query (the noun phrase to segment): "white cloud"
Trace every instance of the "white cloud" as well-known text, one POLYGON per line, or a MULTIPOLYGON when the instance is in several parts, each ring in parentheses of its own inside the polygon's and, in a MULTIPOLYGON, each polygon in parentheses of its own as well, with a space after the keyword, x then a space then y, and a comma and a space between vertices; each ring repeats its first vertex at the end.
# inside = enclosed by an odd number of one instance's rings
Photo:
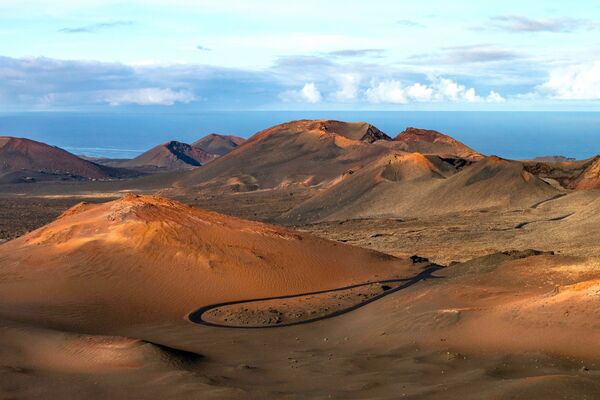
POLYGON ((450 79, 433 77, 428 84, 420 83, 415 83, 409 86, 404 86, 399 80, 387 80, 374 83, 366 90, 365 95, 368 101, 372 103, 380 103, 407 104, 413 102, 485 102, 496 103, 503 102, 504 98, 498 93, 492 90, 486 98, 479 96, 474 88, 469 88, 450 79))
POLYGON ((285 102, 300 103, 308 103, 312 104, 319 103, 322 99, 321 93, 313 82, 305 84, 302 89, 298 90, 292 90, 286 91, 280 94, 280 98, 285 102))
POLYGON ((176 103, 188 103, 196 99, 194 95, 187 91, 175 91, 171 89, 153 88, 144 88, 140 89, 118 90, 101 91, 98 97, 98 102, 107 103, 112 106, 116 106, 132 104, 139 105, 173 105, 176 103))
POLYGON ((497 92, 492 90, 486 98, 486 101, 490 103, 502 103, 506 101, 506 99, 498 93, 497 92))
POLYGON ((473 96, 476 96, 473 90, 471 93, 470 91, 468 95, 466 94, 467 90, 465 86, 457 83, 449 79, 441 78, 434 78, 432 85, 435 91, 435 96, 438 101, 446 100, 453 101, 459 101, 462 99, 469 101, 473 101, 473 96))
POLYGON ((427 86, 420 83, 416 83, 411 86, 407 88, 406 92, 409 97, 417 101, 422 102, 430 101, 433 95, 433 88, 427 86))
POLYGON ((348 101, 355 100, 358 96, 358 89, 360 81, 360 76, 356 74, 348 73, 337 75, 336 79, 340 88, 337 91, 333 93, 333 99, 340 101, 348 101))
POLYGON ((407 95, 406 90, 398 80, 388 80, 386 81, 382 81, 368 88, 365 93, 367 100, 372 103, 384 103, 405 104, 409 102, 407 95))
POLYGON ((317 103, 321 101, 321 95, 319 91, 314 83, 306 83, 300 92, 302 97, 309 103, 317 103))
POLYGON ((539 92, 543 93, 554 99, 571 100, 593 100, 600 99, 600 60, 592 63, 576 65, 556 69, 550 72, 548 80, 537 88, 539 92))

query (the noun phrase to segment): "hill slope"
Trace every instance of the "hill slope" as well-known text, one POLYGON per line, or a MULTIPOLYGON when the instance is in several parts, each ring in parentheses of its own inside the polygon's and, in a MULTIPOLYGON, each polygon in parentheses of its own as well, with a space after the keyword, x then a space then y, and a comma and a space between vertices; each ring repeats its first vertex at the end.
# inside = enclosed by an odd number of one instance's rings
POLYGON ((0 182, 14 182, 40 180, 85 179, 104 179, 131 175, 128 171, 102 166, 80 158, 62 149, 39 142, 23 138, 0 136, 0 182))
POLYGON ((215 154, 221 156, 227 153, 242 144, 246 139, 237 136, 213 134, 210 134, 192 143, 191 145, 204 151, 211 154, 215 154))
POLYGON ((589 162, 579 176, 578 176, 570 183, 569 187, 577 190, 596 189, 600 188, 600 157, 596 157, 589 162))
POLYGON ((149 167, 172 171, 177 170, 191 169, 202 165, 213 160, 216 156, 208 153, 201 149, 182 142, 174 141, 170 141, 157 146, 145 152, 133 159, 121 163, 118 165, 128 168, 136 168, 149 167))
POLYGON ((150 321, 178 321, 189 312, 199 307, 219 302, 293 294, 326 289, 390 277, 406 277, 411 263, 372 251, 331 242, 308 235, 260 223, 241 220, 189 207, 179 203, 155 197, 130 195, 120 200, 96 205, 82 203, 65 212, 59 219, 44 227, 0 246, 0 315, 68 328, 105 330, 150 321), (77 304, 77 313, 67 312, 67 304, 77 304))
POLYGON ((394 148, 398 150, 403 150, 409 152, 418 152, 424 154, 434 154, 444 156, 454 156, 470 160, 478 160, 482 158, 481 154, 449 136, 433 130, 429 130, 413 128, 408 128, 394 138, 394 148))
POLYGON ((504 209, 526 207, 556 195, 558 191, 540 179, 525 171, 521 163, 493 157, 489 157, 460 169, 442 158, 435 156, 425 156, 419 153, 387 156, 334 186, 306 201, 282 216, 281 221, 288 223, 297 223, 377 217, 412 217, 422 215, 432 215, 481 209, 504 209))
POLYGON ((302 120, 281 124, 257 133, 236 149, 201 168, 191 172, 176 182, 176 186, 188 190, 197 190, 204 187, 227 188, 238 191, 294 186, 307 187, 329 184, 332 180, 341 178, 345 172, 358 169, 391 150, 378 144, 388 138, 376 128, 366 123, 348 123, 336 121, 322 121, 302 120))

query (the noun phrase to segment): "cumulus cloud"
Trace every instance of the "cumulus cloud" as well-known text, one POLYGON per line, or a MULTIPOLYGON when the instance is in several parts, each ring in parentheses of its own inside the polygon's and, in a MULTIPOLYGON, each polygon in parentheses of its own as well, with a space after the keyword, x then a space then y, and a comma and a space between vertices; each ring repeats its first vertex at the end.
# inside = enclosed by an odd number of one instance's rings
POLYGON ((444 78, 433 77, 428 84, 419 83, 415 83, 411 85, 405 85, 401 82, 397 80, 387 80, 378 82, 373 84, 366 90, 365 95, 368 101, 372 103, 406 104, 414 102, 465 102, 469 103, 482 102, 492 102, 497 103, 505 100, 499 93, 493 91, 486 97, 479 96, 474 88, 468 88, 450 79, 444 78))
POLYGON ((505 98, 495 91, 491 90, 489 94, 486 99, 487 102, 494 103, 503 103, 507 100, 505 98))
POLYGON ((539 92, 555 99, 568 100, 595 100, 600 99, 600 60, 592 63, 576 65, 556 69, 551 71, 549 75, 548 80, 537 88, 539 92))
POLYGON ((189 103, 196 99, 193 94, 185 90, 177 91, 167 88, 141 88, 139 89, 104 91, 97 93, 97 98, 99 102, 107 103, 112 106, 129 105, 165 105, 169 106, 178 103, 189 103))
POLYGON ((516 15, 493 16, 492 19, 497 27, 504 30, 515 32, 569 32, 580 29, 588 29, 597 25, 588 20, 571 18, 566 17, 560 18, 535 19, 516 15))
POLYGON ((394 80, 389 80, 385 81, 382 81, 368 88, 365 93, 367 100, 372 103, 382 103, 405 104, 409 102, 406 88, 400 81, 394 80))
POLYGON ((333 99, 339 101, 350 101, 357 100, 360 81, 360 77, 358 74, 348 73, 343 73, 336 76, 336 80, 338 84, 338 90, 333 93, 333 99))
POLYGON ((298 90, 289 90, 282 93, 279 98, 285 102, 298 103, 308 103, 313 104, 318 103, 322 100, 322 96, 320 92, 313 81, 305 84, 302 89, 298 90))
POLYGON ((133 25, 133 21, 109 21, 111 22, 106 22, 91 24, 86 25, 77 27, 66 27, 59 30, 58 32, 65 33, 96 33, 99 31, 114 28, 126 26, 133 25))

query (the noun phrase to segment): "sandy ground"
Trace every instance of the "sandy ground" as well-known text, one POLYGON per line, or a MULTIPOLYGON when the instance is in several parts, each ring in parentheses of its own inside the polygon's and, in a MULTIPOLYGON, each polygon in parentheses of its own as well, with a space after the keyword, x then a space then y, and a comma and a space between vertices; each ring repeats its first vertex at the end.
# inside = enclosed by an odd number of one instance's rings
MULTIPOLYGON (((22 296, 20 305, 3 303, 0 325, 0 398, 92 398, 101 399, 138 398, 261 399, 265 398, 488 399, 592 399, 600 396, 600 354, 597 349, 600 321, 600 264, 594 227, 598 194, 593 191, 572 194, 534 207, 503 212, 451 214, 433 218, 336 221, 296 227, 318 236, 404 258, 417 254, 449 266, 431 278, 349 313, 309 324, 271 329, 228 329, 195 325, 185 319, 186 313, 215 299, 205 299, 203 292, 192 295, 200 304, 173 301, 189 297, 190 290, 173 297, 170 291, 152 290, 146 301, 131 301, 146 290, 137 289, 131 275, 115 264, 110 285, 101 285, 92 290, 83 284, 105 269, 79 270, 74 263, 51 290, 41 282, 61 270, 60 264, 42 273, 25 264, 10 270, 0 265, 0 278, 7 299, 19 298, 19 289, 33 284, 37 293, 22 296), (530 248, 555 252, 551 254, 508 252, 530 248), (128 296, 109 296, 117 288, 128 296), (156 310, 155 304, 173 304, 156 310), (40 275, 40 282, 30 281, 40 275)), ((47 223, 81 198, 13 197, 0 198, 4 238, 11 238, 47 223)), ((188 202, 232 214, 267 220, 280 210, 293 206, 290 194, 261 192, 220 198, 194 198, 188 202)), ((166 282, 172 281, 173 271, 156 262, 149 269, 166 282)))

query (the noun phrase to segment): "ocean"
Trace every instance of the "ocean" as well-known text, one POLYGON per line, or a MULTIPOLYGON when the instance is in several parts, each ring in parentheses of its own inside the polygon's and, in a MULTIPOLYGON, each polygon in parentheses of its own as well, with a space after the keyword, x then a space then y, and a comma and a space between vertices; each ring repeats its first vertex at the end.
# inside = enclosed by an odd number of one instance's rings
POLYGON ((546 155, 560 155, 580 159, 584 159, 600 153, 600 113, 594 112, 429 112, 315 111, 228 111, 224 112, 170 113, 142 112, 87 113, 79 112, 52 112, 0 113, 0 134, 29 138, 60 147, 79 155, 118 158, 131 158, 156 145, 169 140, 176 140, 190 143, 209 133, 233 134, 247 138, 256 132, 279 123, 299 119, 334 119, 348 121, 367 121, 393 137, 407 127, 415 127, 438 130, 451 136, 482 153, 513 159, 524 159, 546 155))

